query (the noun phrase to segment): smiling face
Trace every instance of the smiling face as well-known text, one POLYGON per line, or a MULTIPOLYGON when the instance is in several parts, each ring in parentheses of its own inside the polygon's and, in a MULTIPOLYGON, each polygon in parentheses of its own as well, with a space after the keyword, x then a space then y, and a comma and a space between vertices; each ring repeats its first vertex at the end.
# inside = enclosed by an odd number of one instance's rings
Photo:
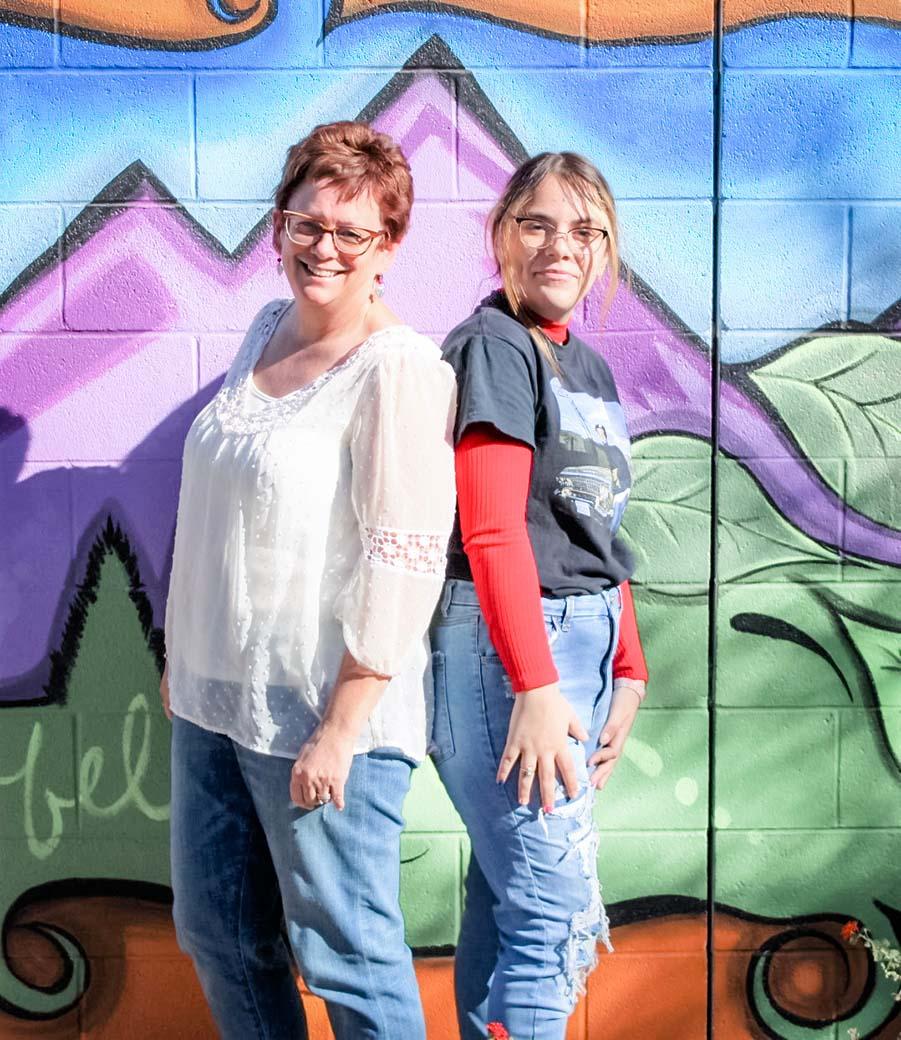
POLYGON ((530 200, 505 217, 507 224, 505 239, 506 264, 502 265, 516 281, 522 304, 535 315, 556 322, 568 322, 577 304, 589 291, 608 265, 608 250, 603 234, 589 248, 582 248, 572 241, 579 236, 559 233, 541 249, 524 243, 513 218, 527 216, 541 221, 560 233, 587 227, 609 230, 609 221, 600 203, 587 202, 555 175, 550 174, 540 182, 530 200))
MULTIPOLYGON (((345 312, 350 316, 365 309, 371 300, 376 276, 384 273, 392 262, 398 244, 383 237, 375 239, 363 255, 351 256, 338 250, 331 234, 326 233, 309 245, 301 246, 290 240, 285 229, 285 219, 279 210, 273 216, 273 243, 282 260, 286 276, 299 306, 345 312)), ((314 181, 303 181, 291 194, 285 209, 305 214, 326 227, 347 226, 379 231, 384 227, 378 204, 368 191, 349 199, 342 199, 342 190, 336 186, 314 181)))

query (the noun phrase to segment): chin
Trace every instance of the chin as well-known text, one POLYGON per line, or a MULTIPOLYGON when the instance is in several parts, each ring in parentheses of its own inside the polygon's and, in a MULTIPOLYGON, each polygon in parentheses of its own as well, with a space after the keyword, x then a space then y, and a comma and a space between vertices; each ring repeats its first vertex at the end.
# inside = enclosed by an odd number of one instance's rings
POLYGON ((569 290, 556 290, 543 287, 531 297, 530 308, 546 318, 557 319, 569 314, 573 311, 579 302, 578 295, 569 290))
POLYGON ((294 297, 298 302, 304 301, 316 306, 324 306, 332 303, 341 296, 341 291, 336 287, 312 283, 305 280, 294 281, 291 285, 294 297))

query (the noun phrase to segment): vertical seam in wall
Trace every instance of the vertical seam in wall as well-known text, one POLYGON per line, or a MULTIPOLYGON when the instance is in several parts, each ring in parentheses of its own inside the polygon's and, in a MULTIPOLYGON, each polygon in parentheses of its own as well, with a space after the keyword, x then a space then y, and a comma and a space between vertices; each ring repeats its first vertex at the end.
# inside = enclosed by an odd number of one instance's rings
POLYGON ((197 128, 197 78, 196 73, 192 73, 191 78, 190 106, 191 114, 191 162, 193 170, 193 195, 198 201, 200 197, 199 188, 199 174, 197 128))
POLYGON ((75 498, 73 482, 73 467, 71 461, 67 461, 63 463, 66 474, 66 480, 67 500, 69 519, 69 532, 70 558, 73 562, 77 560, 77 555, 78 539, 76 531, 75 510, 75 498))
POLYGON ((845 322, 850 321, 852 309, 851 292, 852 279, 851 275, 853 243, 853 205, 849 204, 845 210, 843 226, 845 262, 843 268, 843 284, 845 311, 844 318, 845 322))
POLYGON ((452 127, 453 131, 452 138, 453 145, 452 164, 452 183, 453 197, 458 200, 461 196, 459 170, 460 144, 460 120, 459 116, 460 94, 460 84, 458 76, 451 76, 452 89, 451 93, 452 103, 452 127))
POLYGON ((67 270, 68 228, 65 207, 60 204, 59 211, 59 235, 57 241, 57 253, 56 257, 59 274, 59 290, 60 294, 59 305, 59 318, 61 331, 68 329, 66 314, 67 282, 66 280, 67 270))
POLYGON ((53 11, 53 39, 52 43, 53 61, 54 68, 59 68, 61 64, 61 45, 60 22, 60 0, 54 0, 53 11))
POLYGON ((589 16, 589 7, 591 0, 581 0, 580 5, 580 59, 579 63, 580 67, 589 65, 588 54, 589 56, 589 40, 588 36, 589 16))
POLYGON ((856 0, 851 0, 850 15, 850 22, 848 42, 848 50, 846 63, 846 67, 850 69, 854 67, 854 48, 856 33, 856 0))
POLYGON ((840 491, 842 495, 842 504, 839 535, 840 540, 839 549, 839 580, 843 582, 846 580, 846 574, 847 558, 845 553, 847 516, 847 509, 849 486, 849 460, 843 459, 841 463, 841 478, 840 491))
POLYGON ((841 785, 840 776, 841 754, 841 732, 844 713, 847 709, 843 707, 839 707, 832 713, 835 724, 834 742, 835 776, 834 816, 833 829, 841 828, 841 785))
POLYGON ((721 166, 723 50, 722 27, 723 21, 722 0, 714 0, 713 54, 713 129, 712 152, 713 204, 712 222, 711 371, 711 432, 709 578, 708 591, 708 744, 707 753, 708 801, 706 875, 706 959, 707 963, 706 1018, 706 1037, 710 1040, 714 1039, 714 971, 716 889, 715 884, 715 817, 716 795, 715 772, 717 616, 718 561, 717 554, 720 358, 720 214, 722 185, 721 166))

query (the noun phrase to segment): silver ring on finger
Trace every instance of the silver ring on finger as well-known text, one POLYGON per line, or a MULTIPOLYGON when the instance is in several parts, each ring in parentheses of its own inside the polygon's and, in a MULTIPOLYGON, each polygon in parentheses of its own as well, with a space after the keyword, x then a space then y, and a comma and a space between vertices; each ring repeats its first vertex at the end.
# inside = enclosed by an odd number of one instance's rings
POLYGON ((530 777, 534 775, 536 771, 534 767, 524 767, 520 770, 523 776, 530 777))
POLYGON ((331 793, 328 791, 323 794, 325 795, 320 795, 317 800, 317 804, 320 806, 326 805, 331 799, 331 793))

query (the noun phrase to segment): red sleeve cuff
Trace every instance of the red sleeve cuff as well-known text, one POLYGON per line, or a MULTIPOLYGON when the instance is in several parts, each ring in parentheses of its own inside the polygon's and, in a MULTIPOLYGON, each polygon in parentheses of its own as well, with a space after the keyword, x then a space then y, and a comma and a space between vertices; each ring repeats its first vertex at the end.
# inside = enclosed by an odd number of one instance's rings
POLYGON ((648 670, 638 628, 633 596, 630 583, 626 580, 620 587, 622 602, 619 637, 613 664, 613 679, 626 678, 648 681, 648 670))

